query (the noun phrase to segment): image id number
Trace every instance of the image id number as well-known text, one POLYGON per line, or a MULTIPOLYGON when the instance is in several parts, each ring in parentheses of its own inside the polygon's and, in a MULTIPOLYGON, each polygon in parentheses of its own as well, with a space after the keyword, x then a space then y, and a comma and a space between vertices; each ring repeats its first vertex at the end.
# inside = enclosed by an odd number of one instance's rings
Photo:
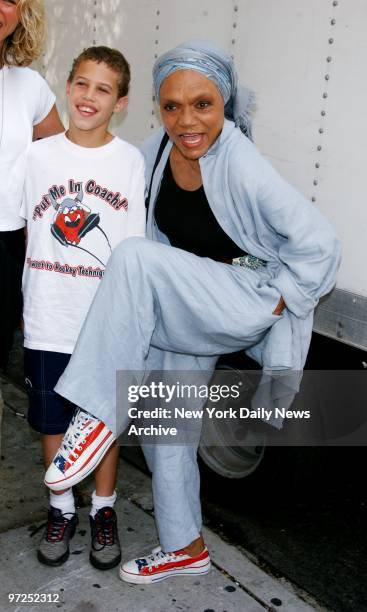
POLYGON ((60 595, 57 593, 9 593, 8 598, 10 603, 60 603, 60 595))

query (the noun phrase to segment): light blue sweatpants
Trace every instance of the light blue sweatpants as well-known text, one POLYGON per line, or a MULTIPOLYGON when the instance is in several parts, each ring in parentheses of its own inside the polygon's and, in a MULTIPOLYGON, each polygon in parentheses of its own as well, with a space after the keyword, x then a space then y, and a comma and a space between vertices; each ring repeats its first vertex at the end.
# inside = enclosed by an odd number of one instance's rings
MULTIPOLYGON (((141 238, 128 238, 114 250, 68 366, 56 387, 57 392, 104 422, 118 435, 128 424, 127 408, 121 408, 116 419, 116 370, 146 371, 151 370, 213 370, 219 355, 250 347, 261 339, 266 331, 279 317, 272 314, 280 297, 275 289, 267 285, 268 274, 265 268, 256 271, 246 268, 219 263, 166 245, 141 238)), ((160 542, 163 550, 170 551, 182 548, 198 537, 201 529, 200 488, 196 445, 174 446, 167 444, 143 447, 152 474, 155 515, 160 542)))

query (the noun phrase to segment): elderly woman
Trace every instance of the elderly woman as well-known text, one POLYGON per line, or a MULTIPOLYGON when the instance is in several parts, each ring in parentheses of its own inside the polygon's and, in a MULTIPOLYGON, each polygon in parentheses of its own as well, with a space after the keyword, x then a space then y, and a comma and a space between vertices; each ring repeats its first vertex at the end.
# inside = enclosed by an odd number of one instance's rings
POLYGON ((43 0, 0 0, 0 155, 0 293, 1 297, 0 308, 0 368, 6 365, 15 327, 20 322, 21 302, 21 277, 24 260, 24 221, 19 215, 24 177, 27 148, 32 140, 45 137, 59 132, 63 130, 55 105, 55 97, 42 77, 34 70, 26 67, 41 54, 44 35, 45 18, 43 0))
MULTIPOLYGON (((249 116, 250 93, 238 85, 233 61, 212 44, 192 42, 179 46, 160 57, 154 67, 154 85, 164 127, 145 144, 149 209, 147 232, 149 240, 133 238, 121 243, 114 252, 69 366, 56 387, 57 392, 82 408, 76 414, 58 454, 46 475, 46 484, 54 488, 77 482, 94 468, 112 441, 128 424, 127 404, 116 407, 116 370, 133 370, 137 372, 162 371, 213 371, 219 355, 243 348, 266 369, 303 368, 310 339, 313 310, 320 296, 329 291, 334 283, 339 257, 339 243, 330 225, 310 203, 285 182, 261 156, 252 143, 249 116)), ((136 583, 152 582, 177 574, 200 574, 209 571, 210 559, 202 538, 196 445, 162 444, 143 448, 152 473, 155 514, 161 547, 148 556, 125 563, 119 573, 123 580, 136 583)))
MULTIPOLYGON (((0 0, 0 196, 0 368, 6 366, 15 328, 20 323, 21 309, 21 279, 24 260, 24 220, 19 216, 25 169, 27 148, 32 140, 55 134, 63 130, 55 105, 55 97, 42 77, 35 70, 30 70, 27 66, 41 55, 45 21, 43 0, 0 0)), ((1 392, 0 388, 0 405, 2 405, 1 392)))

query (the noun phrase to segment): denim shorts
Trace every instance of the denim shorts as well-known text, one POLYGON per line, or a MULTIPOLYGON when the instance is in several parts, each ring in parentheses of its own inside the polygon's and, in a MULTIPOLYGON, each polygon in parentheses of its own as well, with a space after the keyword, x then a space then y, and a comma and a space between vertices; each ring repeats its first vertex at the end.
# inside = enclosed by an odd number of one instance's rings
POLYGON ((75 410, 76 406, 55 392, 54 388, 69 362, 71 355, 62 353, 29 349, 24 348, 24 370, 25 382, 29 400, 28 421, 31 427, 38 432, 45 434, 60 434, 65 433, 75 410))

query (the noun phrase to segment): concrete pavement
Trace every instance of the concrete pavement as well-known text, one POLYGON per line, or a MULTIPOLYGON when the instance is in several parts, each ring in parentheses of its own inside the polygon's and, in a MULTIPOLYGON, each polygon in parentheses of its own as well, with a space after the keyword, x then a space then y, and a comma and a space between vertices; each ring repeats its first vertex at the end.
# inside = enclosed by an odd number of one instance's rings
MULTIPOLYGON (((52 610, 60 609, 66 612, 111 612, 115 611, 142 612, 190 611, 207 612, 259 612, 266 610, 290 612, 324 611, 304 593, 298 592, 285 580, 269 576, 248 553, 225 542, 210 529, 203 530, 213 563, 213 568, 209 575, 197 578, 179 577, 150 586, 129 585, 120 581, 117 569, 104 572, 94 569, 89 563, 89 539, 88 506, 94 481, 87 479, 77 489, 79 524, 76 535, 71 543, 71 556, 61 568, 44 567, 37 561, 36 550, 48 503, 46 492, 42 484, 43 470, 39 436, 30 430, 25 419, 27 402, 24 392, 3 379, 2 384, 5 401, 3 433, 3 460, 0 467, 0 494, 2 502, 0 512, 0 545, 2 553, 0 592, 0 610, 52 610), (9 593, 26 594, 46 594, 54 603, 37 604, 9 602, 9 593)), ((157 544, 149 477, 122 460, 119 469, 119 497, 116 507, 119 520, 119 530, 124 560, 147 553, 157 544)))

